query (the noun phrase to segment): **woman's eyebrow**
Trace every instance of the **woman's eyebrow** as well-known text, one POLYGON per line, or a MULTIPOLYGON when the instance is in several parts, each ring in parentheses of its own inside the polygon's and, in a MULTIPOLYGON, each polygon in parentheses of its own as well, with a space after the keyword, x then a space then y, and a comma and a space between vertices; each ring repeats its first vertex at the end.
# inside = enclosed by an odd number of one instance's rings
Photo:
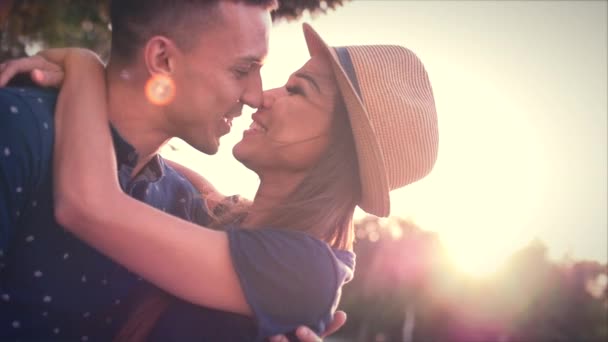
POLYGON ((313 77, 308 74, 301 72, 299 72, 295 74, 295 76, 306 80, 308 83, 320 93, 321 92, 320 89, 319 85, 317 84, 313 77))

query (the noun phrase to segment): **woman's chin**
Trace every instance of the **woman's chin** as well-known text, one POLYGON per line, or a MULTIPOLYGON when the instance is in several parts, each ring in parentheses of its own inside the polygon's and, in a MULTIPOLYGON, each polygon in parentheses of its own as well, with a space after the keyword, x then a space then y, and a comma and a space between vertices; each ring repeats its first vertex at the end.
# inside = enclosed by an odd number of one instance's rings
POLYGON ((267 153, 262 146, 256 143, 244 139, 239 142, 235 144, 232 150, 233 157, 244 166, 259 175, 259 172, 267 166, 268 162, 272 162, 272 160, 269 160, 267 153))
POLYGON ((234 146, 232 150, 233 157, 242 164, 247 167, 250 168, 248 165, 250 164, 250 154, 247 147, 243 145, 245 145, 242 140, 235 145, 234 146))
POLYGON ((241 140, 234 145, 232 149, 232 153, 235 159, 239 161, 239 162, 241 161, 243 146, 243 140, 241 140))

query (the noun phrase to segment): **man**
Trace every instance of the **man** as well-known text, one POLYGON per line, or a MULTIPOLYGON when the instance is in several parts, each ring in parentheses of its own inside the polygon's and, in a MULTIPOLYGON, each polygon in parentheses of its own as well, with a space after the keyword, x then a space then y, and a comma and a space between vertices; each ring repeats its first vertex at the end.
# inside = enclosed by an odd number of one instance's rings
MULTIPOLYGON (((109 115, 113 130, 121 187, 130 195, 169 213, 205 225, 207 217, 199 194, 189 182, 156 153, 171 137, 179 137, 202 152, 212 155, 218 151, 220 137, 230 132, 232 119, 239 116, 243 105, 258 107, 262 100, 261 68, 268 49, 268 36, 271 23, 269 11, 276 5, 274 0, 210 1, 173 1, 171 5, 161 0, 125 0, 111 2, 111 17, 113 34, 110 61, 107 68, 109 115)), ((0 88, 0 340, 41 340, 110 341, 124 322, 134 300, 145 282, 67 233, 55 222, 53 214, 52 174, 53 116, 56 93, 34 88, 0 88)), ((221 333, 214 331, 213 339, 230 340, 238 330, 233 327, 221 333)), ((215 312, 209 317, 221 321, 224 313, 215 312)), ((310 332, 307 340, 318 340, 310 332)), ((15 66, 4 64, 4 70, 15 66)))

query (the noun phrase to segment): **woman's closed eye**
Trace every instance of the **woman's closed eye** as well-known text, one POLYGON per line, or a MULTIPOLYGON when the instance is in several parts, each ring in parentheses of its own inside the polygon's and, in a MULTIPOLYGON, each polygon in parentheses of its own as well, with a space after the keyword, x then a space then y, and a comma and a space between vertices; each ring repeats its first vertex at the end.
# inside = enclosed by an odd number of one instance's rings
POLYGON ((303 89, 299 86, 286 86, 286 90, 289 94, 290 95, 304 95, 303 89))

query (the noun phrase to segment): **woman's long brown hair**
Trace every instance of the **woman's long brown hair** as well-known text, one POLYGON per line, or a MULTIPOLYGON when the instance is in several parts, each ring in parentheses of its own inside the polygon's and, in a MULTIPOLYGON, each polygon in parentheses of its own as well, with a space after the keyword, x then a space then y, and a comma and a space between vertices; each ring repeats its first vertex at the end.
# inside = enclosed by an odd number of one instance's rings
POLYGON ((268 214, 263 226, 303 231, 328 243, 335 248, 351 250, 354 237, 352 226, 352 219, 354 211, 360 197, 360 182, 357 157, 351 128, 345 106, 339 96, 334 111, 332 123, 330 145, 316 165, 312 167, 305 178, 287 198, 278 206, 273 208, 268 214))
MULTIPOLYGON (((269 212, 261 226, 303 231, 328 243, 335 248, 351 250, 354 238, 352 223, 353 214, 360 197, 360 186, 357 155, 347 112, 340 96, 336 102, 332 123, 330 145, 318 163, 313 167, 305 178, 285 200, 282 205, 274 208, 269 212)), ((116 337, 114 342, 141 342, 146 340, 155 323, 172 301, 176 299, 160 289, 152 288, 144 296, 116 337)), ((215 222, 212 226, 218 227, 235 221, 242 217, 248 208, 236 204, 230 211, 213 215, 215 222)))

